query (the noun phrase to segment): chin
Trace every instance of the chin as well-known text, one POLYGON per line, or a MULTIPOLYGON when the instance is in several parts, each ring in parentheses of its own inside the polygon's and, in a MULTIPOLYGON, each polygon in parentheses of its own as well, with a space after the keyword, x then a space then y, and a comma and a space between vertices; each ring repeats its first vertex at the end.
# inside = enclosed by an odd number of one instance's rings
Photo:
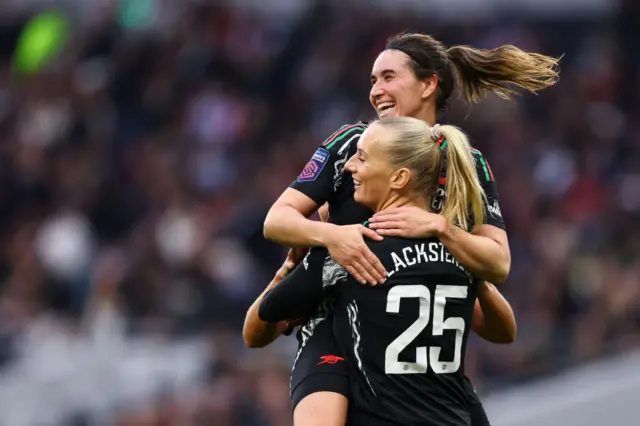
POLYGON ((362 195, 361 192, 356 190, 354 193, 354 199, 357 203, 361 204, 365 204, 366 202, 366 201, 362 195))

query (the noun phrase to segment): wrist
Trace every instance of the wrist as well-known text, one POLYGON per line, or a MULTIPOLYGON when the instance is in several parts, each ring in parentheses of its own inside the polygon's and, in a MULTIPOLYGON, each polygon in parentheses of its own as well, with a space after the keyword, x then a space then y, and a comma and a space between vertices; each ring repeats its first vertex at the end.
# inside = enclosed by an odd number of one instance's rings
POLYGON ((435 229, 435 234, 440 240, 447 239, 452 240, 455 236, 455 235, 459 229, 452 223, 448 219, 443 216, 440 216, 441 218, 439 222, 439 226, 435 229))
POLYGON ((333 244, 335 240, 336 230, 340 227, 337 225, 328 223, 316 222, 316 230, 314 239, 317 243, 319 245, 326 248, 333 244))

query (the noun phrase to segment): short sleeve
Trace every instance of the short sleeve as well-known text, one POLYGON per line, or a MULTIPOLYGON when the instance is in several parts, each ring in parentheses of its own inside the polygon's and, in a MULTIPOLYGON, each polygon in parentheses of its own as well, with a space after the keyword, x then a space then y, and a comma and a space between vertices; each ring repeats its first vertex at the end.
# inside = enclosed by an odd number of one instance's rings
POLYGON ((473 154, 476 165, 477 172, 481 185, 485 192, 487 199, 484 207, 485 213, 486 223, 500 228, 505 230, 506 226, 501 212, 499 195, 494 175, 488 162, 484 156, 480 151, 473 149, 473 154))
POLYGON ((345 161, 344 153, 347 149, 349 144, 353 142, 366 129, 366 124, 360 122, 355 124, 343 126, 326 139, 319 148, 318 147, 296 179, 291 183, 290 187, 295 189, 306 195, 320 205, 330 200, 336 190, 336 181, 341 174, 345 161))

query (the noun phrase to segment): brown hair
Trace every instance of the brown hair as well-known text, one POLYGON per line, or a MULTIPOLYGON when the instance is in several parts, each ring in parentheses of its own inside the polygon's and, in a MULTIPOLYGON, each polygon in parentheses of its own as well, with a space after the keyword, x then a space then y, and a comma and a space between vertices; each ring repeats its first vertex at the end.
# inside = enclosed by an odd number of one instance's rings
POLYGON ((377 120, 370 126, 379 125, 390 131, 392 140, 385 141, 384 150, 393 169, 407 168, 411 171, 413 189, 417 192, 429 197, 437 185, 442 155, 438 142, 443 136, 448 144, 446 160, 447 179, 446 186, 447 197, 441 214, 452 223, 464 229, 468 228, 469 223, 468 214, 472 212, 477 224, 484 223, 484 204, 486 196, 478 178, 474 161, 467 136, 457 127, 447 125, 430 127, 424 121, 409 117, 394 117, 377 120))
POLYGON ((493 49, 479 49, 468 46, 453 46, 447 49, 442 43, 429 35, 414 33, 402 33, 388 39, 385 49, 399 50, 409 56, 411 66, 417 78, 421 79, 434 75, 438 77, 438 91, 436 99, 436 108, 440 111, 445 109, 454 89, 454 81, 457 80, 460 96, 468 103, 474 103, 483 98, 489 93, 494 93, 503 99, 510 99, 517 93, 516 86, 534 93, 556 84, 559 79, 559 59, 536 53, 529 53, 511 45, 506 45, 493 49))

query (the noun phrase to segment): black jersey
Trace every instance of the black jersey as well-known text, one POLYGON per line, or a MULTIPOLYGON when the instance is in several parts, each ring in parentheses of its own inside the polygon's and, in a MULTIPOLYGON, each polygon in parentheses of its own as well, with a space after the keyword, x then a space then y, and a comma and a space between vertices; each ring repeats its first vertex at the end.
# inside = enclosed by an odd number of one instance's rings
MULTIPOLYGON (((323 287, 332 285, 344 278, 344 272, 337 268, 324 248, 308 253, 302 264, 297 267, 281 282, 266 294, 261 303, 258 314, 262 320, 274 322, 307 316, 314 312, 314 308, 324 300, 323 287), (323 283, 316 278, 324 275, 323 283)), ((343 356, 343 351, 337 343, 334 337, 332 320, 327 322, 314 323, 313 338, 308 340, 305 355, 300 357, 300 364, 292 373, 292 398, 296 406, 304 396, 319 390, 339 393, 350 399, 348 380, 336 377, 336 375, 345 375, 355 366, 350 366, 343 356), (308 377, 315 377, 321 383, 311 382, 311 389, 304 389, 300 384, 308 377), (331 357, 335 362, 322 362, 325 356, 331 357), (329 325, 332 334, 326 333, 329 325), (323 373, 331 374, 323 377, 323 373)), ((469 380, 465 377, 463 383, 465 390, 467 409, 471 419, 471 426, 488 426, 489 422, 481 402, 469 380)), ((370 426, 395 424, 358 409, 358 411, 352 411, 352 420, 348 426, 363 424, 370 426)), ((356 385, 354 389, 361 388, 356 385)))
POLYGON ((336 291, 336 303, 334 309, 334 332, 342 353, 352 370, 348 424, 356 426, 367 424, 395 424, 425 426, 466 426, 470 424, 469 403, 464 374, 464 354, 477 291, 477 280, 461 266, 437 239, 405 239, 388 237, 380 242, 367 241, 368 245, 388 270, 388 278, 385 284, 373 287, 360 284, 335 262, 326 262, 323 271, 324 286, 333 286, 336 291))
MULTIPOLYGON (((357 144, 362 134, 366 129, 369 123, 360 122, 343 126, 326 139, 313 155, 303 170, 290 187, 303 193, 312 199, 319 205, 329 202, 329 221, 339 225, 355 224, 364 222, 372 216, 372 211, 356 202, 353 197, 354 189, 353 181, 350 174, 344 170, 345 163, 357 152, 357 144)), ((501 213, 499 196, 493 174, 488 162, 479 150, 472 148, 472 154, 476 163, 477 175, 487 197, 487 202, 485 206, 486 223, 505 230, 505 224, 501 213)))
POLYGON ((319 205, 329 202, 329 219, 331 223, 342 225, 361 223, 370 218, 372 214, 371 210, 355 202, 353 197, 354 187, 351 174, 345 171, 344 167, 349 158, 354 155, 357 149, 357 142, 369 124, 362 122, 343 126, 323 142, 313 155, 301 173, 290 186, 311 198, 319 205))

